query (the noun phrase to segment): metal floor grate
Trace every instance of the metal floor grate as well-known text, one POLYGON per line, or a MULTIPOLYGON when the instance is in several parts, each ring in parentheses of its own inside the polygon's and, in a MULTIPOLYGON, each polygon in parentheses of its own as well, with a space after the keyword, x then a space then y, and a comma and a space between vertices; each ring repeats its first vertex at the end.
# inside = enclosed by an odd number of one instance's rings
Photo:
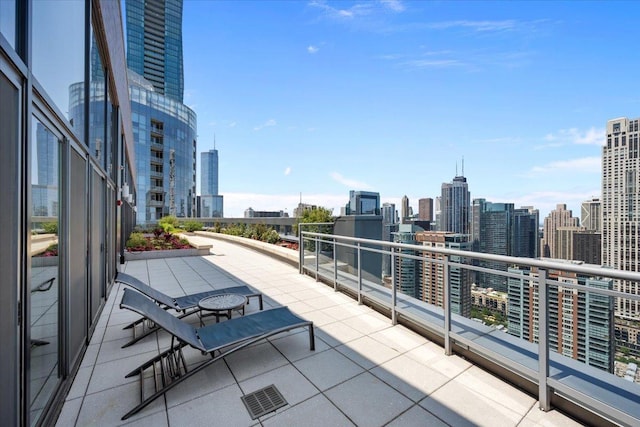
POLYGON ((256 419, 261 416, 274 411, 288 404, 282 395, 273 384, 264 388, 246 395, 241 398, 247 409, 252 419, 256 419))

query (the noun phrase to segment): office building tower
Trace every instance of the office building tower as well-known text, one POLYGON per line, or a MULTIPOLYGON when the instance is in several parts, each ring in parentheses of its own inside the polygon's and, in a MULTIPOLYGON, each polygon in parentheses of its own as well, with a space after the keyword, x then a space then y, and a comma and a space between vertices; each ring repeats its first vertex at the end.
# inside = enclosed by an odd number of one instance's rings
POLYGON ((471 202, 467 179, 463 176, 456 176, 451 183, 443 183, 441 190, 441 222, 439 230, 457 234, 470 234, 470 220, 471 202))
MULTIPOLYGON (((612 373, 615 354, 613 298, 586 292, 582 290, 563 286, 562 283, 581 285, 585 288, 613 289, 613 280, 587 277, 561 271, 549 270, 547 279, 561 282, 559 286, 548 286, 548 298, 549 346, 551 350, 612 373)), ((508 277, 508 333, 531 342, 538 342, 539 305, 538 300, 538 285, 530 279, 538 277, 538 272, 512 267, 509 272, 523 275, 521 278, 508 277)))
POLYGON ((182 0, 126 0, 127 27, 127 63, 130 69, 129 76, 135 145, 135 156, 138 175, 137 184, 137 225, 155 224, 162 216, 192 217, 196 215, 196 171, 197 125, 195 112, 183 104, 183 72, 181 38, 182 0))
MULTIPOLYGON (((440 307, 444 306, 444 288, 445 284, 443 264, 429 261, 434 260, 443 260, 445 255, 428 252, 423 254, 422 260, 420 281, 416 296, 420 300, 440 307)), ((466 317, 470 317, 471 311, 471 288, 473 278, 470 269, 449 266, 449 280, 451 292, 451 311, 466 317)), ((433 231, 416 232, 415 238, 418 243, 428 247, 443 248, 470 251, 472 247, 468 235, 433 231)), ((464 258, 459 256, 449 256, 449 260, 453 262, 464 263, 464 258)))
POLYGON ((420 220, 432 222, 434 219, 434 202, 432 198, 421 198, 418 203, 419 205, 419 211, 418 215, 420 220))
POLYGON ((576 226, 566 226, 564 227, 559 227, 556 229, 554 253, 555 253, 557 259, 568 260, 574 260, 574 255, 573 251, 574 245, 574 234, 583 230, 582 227, 576 226))
MULTIPOLYGON (((384 203, 381 208, 382 222, 382 240, 390 242, 393 241, 393 237, 392 233, 398 231, 397 215, 396 213, 395 204, 389 203, 384 203)), ((391 256, 389 255, 383 254, 382 259, 382 278, 391 276, 391 256)))
POLYGON ((581 204, 581 219, 580 224, 585 230, 589 231, 593 231, 600 232, 602 227, 602 206, 601 202, 599 198, 594 198, 586 201, 581 204))
POLYGON ((153 85, 154 92, 176 101, 182 104, 184 87, 183 74, 182 23, 183 0, 126 0, 127 64, 130 69, 142 76, 153 85))
POLYGON ((572 256, 573 254, 572 260, 581 261, 590 264, 601 265, 602 261, 601 250, 601 233, 594 231, 578 231, 573 233, 572 256))
MULTIPOLYGON (((514 205, 510 203, 496 203, 488 202, 484 199, 474 199, 473 204, 472 239, 474 251, 498 255, 511 255, 513 236, 514 205)), ((502 292, 506 292, 506 277, 500 275, 478 272, 476 284, 484 288, 492 288, 502 292)), ((506 271, 508 267, 505 263, 482 260, 478 260, 478 266, 495 270, 506 271)))
POLYGON ((345 210, 347 215, 380 215, 380 198, 379 193, 375 192, 361 191, 350 190, 349 203, 348 203, 345 210))
MULTIPOLYGON (((418 291, 420 283, 420 274, 422 261, 402 256, 395 256, 394 281, 397 290, 404 294, 415 298, 418 297, 418 291)), ((392 234, 394 243, 412 244, 416 245, 416 233, 424 230, 420 227, 408 224, 398 224, 398 231, 392 234)), ((417 256, 421 253, 416 250, 401 248, 403 249, 396 249, 397 254, 417 256)))
MULTIPOLYGON (((638 145, 640 119, 619 118, 607 121, 606 143, 603 149, 602 210, 602 262, 605 266, 628 271, 640 271, 640 245, 638 241, 640 230, 640 169, 640 151, 638 145)), ((640 302, 627 299, 616 299, 616 315, 629 320, 640 320, 640 302)), ((615 280, 615 289, 637 295, 640 291, 640 283, 623 280, 615 280)))
POLYGON ((205 218, 218 217, 223 217, 223 196, 218 194, 218 150, 214 148, 206 152, 201 152, 201 185, 200 208, 200 216, 205 218))
POLYGON ((402 198, 401 203, 401 212, 400 223, 405 224, 411 215, 409 209, 410 211, 409 200, 408 198, 405 194, 402 198))
POLYGON ((513 230, 513 237, 510 256, 522 257, 535 258, 539 256, 539 211, 530 206, 524 206, 518 209, 514 209, 513 230))
POLYGON ((541 252, 540 256, 544 257, 559 258, 557 253, 556 242, 557 231, 559 227, 577 227, 578 225, 579 219, 572 216, 572 211, 566 209, 566 204, 558 204, 555 210, 552 210, 544 220, 543 235, 541 243, 541 252))

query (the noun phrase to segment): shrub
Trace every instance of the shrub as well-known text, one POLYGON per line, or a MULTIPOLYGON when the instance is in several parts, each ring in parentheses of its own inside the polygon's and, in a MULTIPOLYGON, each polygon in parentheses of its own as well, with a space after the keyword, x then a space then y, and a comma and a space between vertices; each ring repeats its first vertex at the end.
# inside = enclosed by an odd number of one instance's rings
POLYGON ((193 220, 189 220, 184 222, 183 226, 186 232, 187 231, 188 232, 199 231, 203 229, 203 224, 200 222, 193 220))
POLYGON ((54 222, 50 222, 44 223, 43 222, 42 227, 45 233, 50 234, 58 234, 58 222, 56 221, 54 222))
POLYGON ((137 232, 132 232, 129 238, 126 243, 127 249, 140 251, 149 250, 152 246, 148 239, 144 237, 143 233, 137 232))

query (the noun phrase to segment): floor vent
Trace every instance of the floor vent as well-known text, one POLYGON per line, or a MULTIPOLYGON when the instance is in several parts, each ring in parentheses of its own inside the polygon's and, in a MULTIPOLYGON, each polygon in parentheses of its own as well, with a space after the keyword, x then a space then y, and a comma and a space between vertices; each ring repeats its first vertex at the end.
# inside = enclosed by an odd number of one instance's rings
POLYGON ((247 409, 252 419, 256 419, 261 416, 274 411, 288 404, 282 395, 273 384, 271 385, 246 395, 241 398, 247 409))

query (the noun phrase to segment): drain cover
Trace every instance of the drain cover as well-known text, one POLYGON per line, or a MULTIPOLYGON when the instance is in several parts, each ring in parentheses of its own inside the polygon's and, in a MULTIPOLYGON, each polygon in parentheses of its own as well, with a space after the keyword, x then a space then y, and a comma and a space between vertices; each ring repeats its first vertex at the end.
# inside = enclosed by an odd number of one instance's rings
POLYGON ((271 385, 246 395, 241 398, 247 409, 252 419, 256 419, 261 416, 274 411, 288 404, 282 395, 273 384, 271 385))

